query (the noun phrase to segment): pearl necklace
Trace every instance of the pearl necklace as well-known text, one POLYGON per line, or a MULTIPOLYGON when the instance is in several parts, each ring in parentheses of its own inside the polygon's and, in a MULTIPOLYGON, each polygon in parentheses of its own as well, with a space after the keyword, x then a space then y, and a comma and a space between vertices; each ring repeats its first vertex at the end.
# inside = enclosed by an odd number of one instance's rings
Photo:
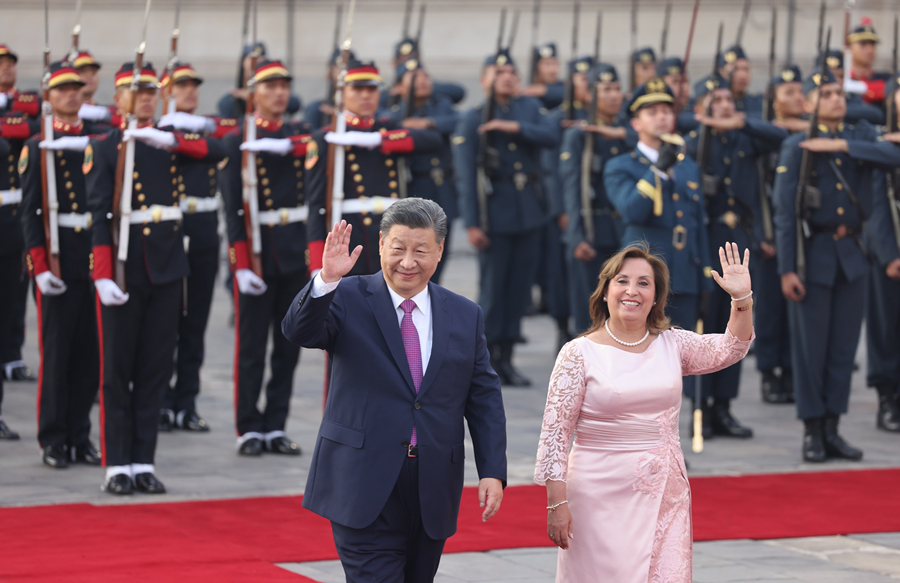
POLYGON ((609 320, 607 319, 604 325, 607 332, 612 339, 618 343, 629 347, 633 347, 638 345, 644 342, 648 338, 650 333, 648 328, 645 334, 639 341, 633 342, 626 342, 621 340, 614 335, 611 330, 609 326, 609 320))

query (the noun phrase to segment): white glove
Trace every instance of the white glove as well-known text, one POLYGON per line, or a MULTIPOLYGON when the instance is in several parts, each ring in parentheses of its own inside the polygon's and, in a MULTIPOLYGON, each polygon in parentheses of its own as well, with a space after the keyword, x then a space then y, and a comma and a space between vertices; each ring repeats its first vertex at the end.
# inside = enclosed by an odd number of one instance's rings
POLYGON ((848 79, 844 81, 844 88, 845 92, 863 95, 868 92, 868 85, 864 81, 848 79))
POLYGON ((38 143, 41 149, 56 150, 84 151, 88 145, 90 137, 86 136, 65 136, 52 140, 44 140, 38 143))
POLYGON ((141 141, 152 147, 159 149, 167 149, 173 146, 177 143, 176 137, 172 133, 150 127, 125 130, 124 135, 125 140, 133 139, 141 141))
POLYGON ((5 93, 0 93, 0 109, 5 109, 7 105, 8 101, 8 95, 5 93))
POLYGON ((86 103, 81 105, 78 114, 79 118, 83 120, 94 121, 109 121, 111 118, 111 111, 106 107, 97 105, 87 104, 86 103))
POLYGON ((128 300, 130 296, 122 291, 112 279, 99 279, 94 282, 95 287, 100 298, 101 303, 106 306, 119 306, 125 304, 128 300))
POLYGON ((35 280, 42 294, 48 296, 57 296, 62 294, 68 289, 64 281, 54 275, 49 270, 36 275, 35 280))
POLYGON ((251 269, 238 269, 235 274, 240 292, 247 295, 258 296, 266 292, 267 286, 263 279, 259 278, 251 269))
POLYGON ((347 146, 355 146, 373 149, 381 145, 382 141, 382 136, 380 132, 370 132, 348 131, 340 134, 329 132, 325 135, 326 142, 333 144, 347 146))
POLYGON ((209 124, 209 120, 205 117, 183 112, 176 112, 164 115, 159 121, 157 125, 160 127, 174 127, 180 130, 196 133, 201 131, 207 128, 209 124))
POLYGON ((263 138, 255 140, 241 143, 240 150, 244 151, 259 152, 268 152, 283 155, 290 153, 293 149, 293 145, 289 139, 285 138, 281 139, 267 138, 263 138))

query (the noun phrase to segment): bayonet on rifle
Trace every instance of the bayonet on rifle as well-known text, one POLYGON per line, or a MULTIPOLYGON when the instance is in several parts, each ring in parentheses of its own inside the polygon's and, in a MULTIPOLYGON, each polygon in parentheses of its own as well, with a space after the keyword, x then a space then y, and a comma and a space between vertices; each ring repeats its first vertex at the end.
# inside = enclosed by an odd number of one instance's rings
MULTIPOLYGON (((42 217, 45 236, 45 243, 47 248, 49 269, 54 276, 60 277, 58 223, 58 202, 54 152, 50 149, 44 149, 41 153, 42 217)), ((42 113, 41 140, 54 140, 53 113, 49 97, 49 84, 51 72, 49 29, 49 0, 45 0, 44 4, 45 28, 44 68, 42 82, 42 113)))

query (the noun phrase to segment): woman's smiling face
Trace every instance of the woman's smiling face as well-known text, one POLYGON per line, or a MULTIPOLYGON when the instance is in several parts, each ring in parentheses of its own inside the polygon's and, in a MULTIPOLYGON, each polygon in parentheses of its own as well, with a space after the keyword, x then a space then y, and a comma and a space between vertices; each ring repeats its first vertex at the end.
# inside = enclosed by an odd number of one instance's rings
POLYGON ((646 260, 638 258, 628 258, 623 263, 622 268, 616 276, 609 281, 606 298, 611 320, 624 322, 646 322, 655 301, 656 289, 653 270, 651 266, 646 260))

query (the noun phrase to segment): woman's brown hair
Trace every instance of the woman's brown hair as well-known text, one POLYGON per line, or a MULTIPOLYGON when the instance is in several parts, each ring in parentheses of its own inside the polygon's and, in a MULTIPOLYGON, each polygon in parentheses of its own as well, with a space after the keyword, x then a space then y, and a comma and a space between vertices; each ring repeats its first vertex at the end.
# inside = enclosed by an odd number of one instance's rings
POLYGON ((603 327, 610 315, 608 305, 604 298, 607 293, 610 281, 619 274, 623 267, 625 260, 633 258, 646 260, 650 265, 654 274, 655 296, 655 303, 652 307, 647 319, 648 327, 651 333, 657 334, 671 327, 670 319, 665 315, 666 302, 669 292, 669 270, 664 260, 659 256, 651 252, 647 241, 641 241, 630 245, 609 258, 603 265, 599 277, 598 284, 589 301, 592 326, 583 335, 592 333, 603 327))

